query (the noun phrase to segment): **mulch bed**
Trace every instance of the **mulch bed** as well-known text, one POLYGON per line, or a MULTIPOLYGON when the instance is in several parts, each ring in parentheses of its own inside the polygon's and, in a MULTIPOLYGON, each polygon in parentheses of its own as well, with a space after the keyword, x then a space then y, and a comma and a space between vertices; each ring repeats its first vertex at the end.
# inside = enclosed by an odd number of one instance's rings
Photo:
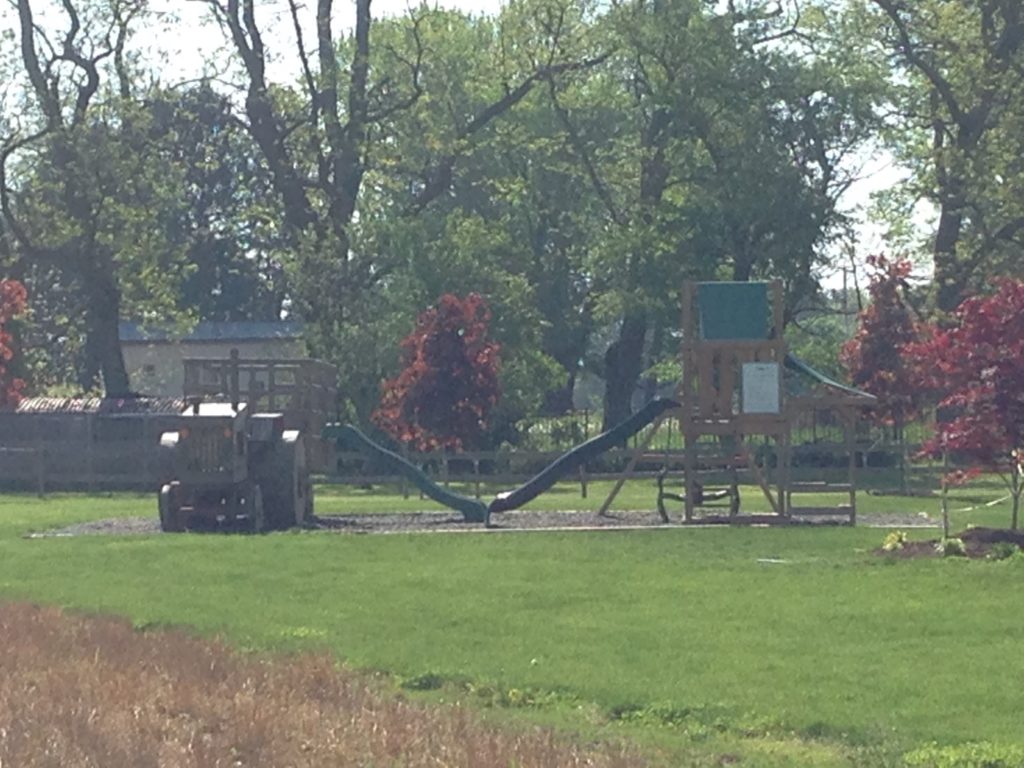
MULTIPOLYGON (((1024 531, 979 527, 965 530, 951 537, 961 539, 964 543, 967 558, 982 559, 988 557, 996 544, 1005 542, 1015 544, 1024 551, 1024 531)), ((939 539, 907 542, 901 549, 886 551, 880 548, 874 551, 879 555, 892 558, 903 559, 942 557, 941 553, 936 549, 939 539)))

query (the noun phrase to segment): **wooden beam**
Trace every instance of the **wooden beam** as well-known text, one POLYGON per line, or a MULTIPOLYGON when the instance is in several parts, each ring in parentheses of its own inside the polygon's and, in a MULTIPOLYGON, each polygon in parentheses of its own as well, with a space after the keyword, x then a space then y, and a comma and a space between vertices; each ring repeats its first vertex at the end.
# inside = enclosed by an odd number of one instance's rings
POLYGON ((639 458, 647 451, 657 432, 667 415, 662 413, 649 428, 648 433, 639 444, 635 450, 624 472, 616 482, 607 498, 598 511, 598 516, 605 515, 627 479, 632 476, 639 458))

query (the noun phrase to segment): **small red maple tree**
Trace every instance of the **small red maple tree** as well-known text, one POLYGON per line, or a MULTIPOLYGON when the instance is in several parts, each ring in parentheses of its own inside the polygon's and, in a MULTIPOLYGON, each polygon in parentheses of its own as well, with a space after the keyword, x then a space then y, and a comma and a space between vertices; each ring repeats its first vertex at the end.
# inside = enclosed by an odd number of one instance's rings
POLYGON ((23 285, 16 280, 0 279, 0 408, 16 406, 20 399, 25 383, 22 379, 15 377, 10 365, 15 356, 14 339, 9 327, 12 320, 25 311, 27 294, 23 285))
POLYGON ((878 404, 871 412, 880 425, 893 426, 897 440, 901 438, 903 426, 920 411, 920 391, 910 366, 901 353, 903 347, 917 340, 916 324, 911 309, 905 301, 911 270, 911 263, 904 259, 889 260, 881 254, 867 259, 871 271, 868 290, 871 304, 860 313, 857 333, 841 349, 840 360, 850 374, 853 385, 877 396, 878 404))
POLYGON ((939 417, 934 435, 923 448, 933 455, 952 452, 970 461, 972 473, 984 470, 996 472, 1002 477, 1010 492, 1012 501, 1011 528, 1018 528, 1021 496, 1024 489, 1024 282, 1011 279, 996 280, 997 290, 992 295, 972 297, 963 301, 953 315, 954 325, 948 328, 926 327, 921 341, 907 345, 904 352, 914 371, 914 379, 919 387, 939 394, 939 417))
POLYGON ((374 421, 391 436, 417 450, 458 449, 477 443, 487 427, 487 418, 499 399, 499 344, 487 339, 491 314, 484 299, 475 293, 462 298, 449 294, 442 295, 435 306, 420 314, 414 331, 401 342, 404 369, 398 376, 383 383, 380 408, 373 415, 374 421))

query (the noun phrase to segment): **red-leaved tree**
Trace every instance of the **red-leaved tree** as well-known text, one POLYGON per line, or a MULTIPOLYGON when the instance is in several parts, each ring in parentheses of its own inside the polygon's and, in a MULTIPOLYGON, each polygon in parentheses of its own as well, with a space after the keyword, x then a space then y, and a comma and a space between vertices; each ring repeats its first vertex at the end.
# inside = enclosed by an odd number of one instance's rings
POLYGON ((0 279, 0 408, 16 406, 21 397, 21 393, 25 385, 23 380, 14 376, 10 363, 14 359, 15 351, 13 346, 14 340, 9 326, 13 319, 25 311, 27 294, 23 285, 16 280, 0 279))
POLYGON ((871 413, 880 424, 893 427, 897 439, 901 438, 903 427, 920 409, 920 391, 914 379, 911 367, 901 354, 903 347, 917 339, 916 325, 912 311, 905 301, 911 269, 911 263, 904 259, 891 260, 880 254, 867 259, 871 271, 868 288, 870 303, 860 314, 857 333, 841 348, 840 359, 850 375, 853 385, 877 396, 878 403, 871 413))
POLYGON ((443 447, 457 449, 475 445, 486 429, 488 416, 499 400, 499 344, 487 339, 491 314, 484 299, 475 292, 462 299, 450 294, 443 295, 434 306, 419 315, 414 332, 401 342, 404 369, 397 377, 383 382, 380 408, 373 414, 374 421, 391 436, 417 450, 431 450, 443 447))
POLYGON ((984 470, 998 473, 1007 485, 1012 499, 1011 528, 1018 528, 1021 496, 1024 485, 1024 282, 1011 279, 996 280, 997 290, 992 295, 972 297, 963 301, 954 313, 952 328, 926 327, 921 341, 908 345, 904 351, 915 372, 915 381, 920 388, 939 393, 939 417, 933 437, 924 448, 934 455, 951 452, 969 461, 973 472, 984 470))

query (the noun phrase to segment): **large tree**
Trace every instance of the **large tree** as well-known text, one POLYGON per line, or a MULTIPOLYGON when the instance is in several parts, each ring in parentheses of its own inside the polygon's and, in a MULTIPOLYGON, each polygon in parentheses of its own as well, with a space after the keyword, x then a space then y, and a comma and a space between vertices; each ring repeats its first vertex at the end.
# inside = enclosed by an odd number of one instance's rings
POLYGON ((836 201, 853 180, 847 161, 864 140, 874 97, 852 55, 835 45, 797 50, 797 41, 823 37, 823 10, 814 23, 779 13, 775 4, 752 2, 712 10, 700 2, 617 2, 601 21, 615 54, 594 78, 550 89, 551 98, 585 176, 605 211, 604 236, 592 272, 608 285, 600 302, 607 316, 618 314, 616 334, 604 357, 606 429, 629 415, 631 397, 646 365, 674 352, 673 330, 678 326, 679 286, 687 278, 748 280, 771 276, 784 279, 791 303, 813 291, 827 238, 841 223, 836 201))
MULTIPOLYGON (((299 255, 294 284, 298 307, 313 323, 313 346, 327 354, 331 338, 344 334, 353 320, 348 306, 389 272, 374 253, 353 248, 366 174, 373 169, 378 149, 393 140, 390 129, 396 119, 418 106, 429 78, 464 80, 469 74, 434 67, 435 51, 426 45, 419 25, 430 12, 421 8, 401 19, 404 41, 377 49, 370 0, 357 0, 352 32, 338 33, 333 0, 318 0, 311 24, 298 0, 287 0, 295 35, 287 52, 301 63, 301 83, 286 92, 271 85, 265 68, 271 53, 255 0, 204 0, 230 38, 243 72, 246 123, 269 169, 282 206, 284 224, 299 255), (304 38, 306 28, 314 30, 312 42, 304 38)), ((418 212, 450 189, 459 160, 489 126, 524 99, 545 78, 592 65, 591 58, 579 48, 575 37, 583 28, 571 0, 538 0, 508 8, 490 29, 494 42, 487 49, 507 54, 490 62, 488 99, 469 105, 469 111, 452 111, 418 171, 418 183, 407 192, 406 209, 418 212)), ((284 46, 283 35, 274 36, 284 46)))
POLYGON ((0 143, 0 210, 20 261, 15 268, 30 278, 56 277, 63 289, 79 296, 84 328, 86 380, 97 372, 108 395, 125 395, 131 390, 120 346, 118 326, 125 300, 169 305, 180 255, 162 238, 174 208, 167 203, 175 182, 173 167, 160 163, 134 93, 136 78, 127 46, 133 26, 145 12, 145 3, 135 0, 65 1, 47 12, 45 22, 36 18, 31 0, 17 0, 18 55, 24 104, 7 104, 7 122, 0 143))
POLYGON ((177 300, 180 310, 202 321, 279 320, 290 294, 284 266, 289 259, 270 178, 249 133, 236 121, 230 98, 217 92, 208 81, 193 86, 156 90, 147 95, 145 106, 152 134, 157 137, 170 163, 181 170, 176 218, 170 221, 167 237, 183 249, 188 268, 177 300))

